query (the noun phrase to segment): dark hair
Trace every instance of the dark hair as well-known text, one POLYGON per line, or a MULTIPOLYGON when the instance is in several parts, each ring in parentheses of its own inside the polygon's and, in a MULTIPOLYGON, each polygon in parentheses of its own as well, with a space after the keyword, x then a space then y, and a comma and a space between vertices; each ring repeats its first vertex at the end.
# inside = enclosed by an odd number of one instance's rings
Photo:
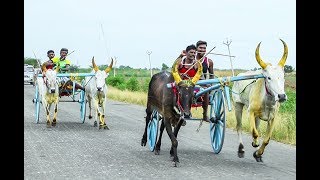
POLYGON ((68 49, 67 48, 63 48, 59 51, 61 52, 64 51, 68 52, 68 49))
POLYGON ((196 50, 196 46, 193 44, 186 47, 186 52, 190 51, 192 49, 196 50))
POLYGON ((54 51, 53 50, 49 50, 48 52, 47 50, 47 55, 50 53, 54 53, 54 51))
POLYGON ((200 45, 205 44, 207 47, 207 42, 205 41, 200 40, 196 43, 196 47, 198 47, 200 45))

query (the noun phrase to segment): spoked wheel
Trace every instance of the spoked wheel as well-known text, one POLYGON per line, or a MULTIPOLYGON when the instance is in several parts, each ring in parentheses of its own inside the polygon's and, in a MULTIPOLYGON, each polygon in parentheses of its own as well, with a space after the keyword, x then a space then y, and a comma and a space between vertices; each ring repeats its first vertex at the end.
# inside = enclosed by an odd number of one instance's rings
POLYGON ((40 101, 39 88, 40 87, 36 86, 35 91, 35 99, 34 97, 33 102, 35 105, 35 117, 36 123, 39 123, 39 119, 40 107, 40 101))
POLYGON ((151 118, 148 124, 147 130, 147 134, 148 140, 150 151, 154 152, 156 141, 157 141, 158 133, 158 129, 160 117, 159 113, 155 110, 154 109, 152 115, 151 113, 151 118))
POLYGON ((213 150, 214 153, 217 154, 221 151, 223 145, 225 133, 226 126, 225 103, 225 98, 223 92, 223 90, 219 89, 213 91, 213 93, 210 98, 210 119, 210 133, 211 143, 213 150))
POLYGON ((86 113, 86 102, 85 95, 85 91, 81 90, 80 95, 80 100, 79 98, 80 106, 80 118, 82 123, 86 122, 85 121, 86 113))

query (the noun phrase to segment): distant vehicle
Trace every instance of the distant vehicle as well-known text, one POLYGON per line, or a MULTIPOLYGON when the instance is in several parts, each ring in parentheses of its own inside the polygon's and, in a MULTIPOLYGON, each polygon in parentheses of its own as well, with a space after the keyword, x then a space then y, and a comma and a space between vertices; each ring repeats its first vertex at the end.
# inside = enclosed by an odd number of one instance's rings
POLYGON ((35 79, 34 81, 35 74, 35 70, 33 66, 28 64, 24 64, 24 82, 27 83, 31 83, 29 84, 34 85, 35 79))

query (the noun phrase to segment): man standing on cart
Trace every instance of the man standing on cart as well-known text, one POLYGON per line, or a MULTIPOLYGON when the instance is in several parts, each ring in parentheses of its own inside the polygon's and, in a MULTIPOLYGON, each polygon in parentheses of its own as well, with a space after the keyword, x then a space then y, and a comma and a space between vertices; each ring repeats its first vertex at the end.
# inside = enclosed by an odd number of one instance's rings
MULTIPOLYGON (((52 60, 55 65, 55 66, 59 66, 59 69, 60 73, 66 73, 68 72, 70 68, 71 62, 69 59, 66 59, 68 54, 68 49, 66 48, 62 48, 60 51, 60 57, 56 57, 52 58, 52 60)), ((73 83, 70 79, 69 77, 60 77, 60 82, 61 88, 65 89, 68 87, 72 87, 73 83)), ((76 89, 80 89, 84 91, 85 91, 85 88, 80 85, 81 84, 75 83, 75 87, 76 89)))
MULTIPOLYGON (((213 60, 207 57, 202 58, 205 55, 207 46, 207 42, 205 41, 199 40, 196 44, 196 52, 195 61, 199 61, 202 57, 201 64, 202 62, 203 71, 202 75, 200 78, 200 80, 209 79, 214 79, 213 64, 213 60)), ((208 92, 203 95, 202 109, 203 107, 203 120, 207 122, 209 122, 209 121, 207 114, 209 113, 207 113, 209 101, 209 93, 211 92, 208 92)), ((184 57, 186 56, 186 52, 187 51, 183 50, 179 57, 184 57)), ((204 86, 202 87, 206 88, 206 86, 204 86)))

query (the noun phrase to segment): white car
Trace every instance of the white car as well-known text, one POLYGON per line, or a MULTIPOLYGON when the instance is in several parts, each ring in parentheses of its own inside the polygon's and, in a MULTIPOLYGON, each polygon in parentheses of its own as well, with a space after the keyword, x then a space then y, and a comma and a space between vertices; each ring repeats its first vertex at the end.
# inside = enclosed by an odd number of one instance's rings
POLYGON ((24 82, 27 83, 31 83, 29 84, 34 85, 35 80, 34 82, 35 71, 34 67, 31 65, 25 64, 24 67, 24 82))

